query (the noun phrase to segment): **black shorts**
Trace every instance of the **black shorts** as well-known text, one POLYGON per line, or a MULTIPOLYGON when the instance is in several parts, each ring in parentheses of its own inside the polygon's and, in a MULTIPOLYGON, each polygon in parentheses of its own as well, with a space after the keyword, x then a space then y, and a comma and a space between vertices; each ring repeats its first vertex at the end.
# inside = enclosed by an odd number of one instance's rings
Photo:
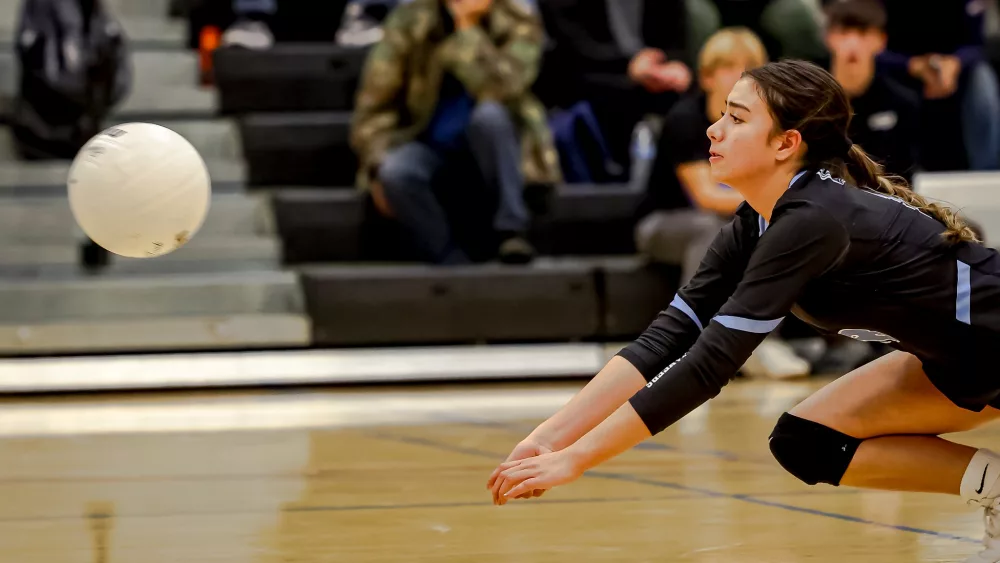
POLYGON ((967 362, 957 362, 946 364, 935 362, 923 361, 923 370, 933 385, 957 406, 978 413, 988 406, 1000 409, 1000 371, 995 366, 983 365, 974 365, 967 362))

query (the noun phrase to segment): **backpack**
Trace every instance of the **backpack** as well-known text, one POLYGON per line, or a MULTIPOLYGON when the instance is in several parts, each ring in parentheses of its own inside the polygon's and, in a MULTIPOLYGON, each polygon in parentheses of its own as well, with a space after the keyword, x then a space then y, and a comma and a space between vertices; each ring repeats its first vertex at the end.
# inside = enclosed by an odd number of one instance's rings
POLYGON ((559 157, 566 184, 599 184, 613 182, 622 174, 622 167, 613 160, 600 127, 589 103, 585 101, 580 101, 565 109, 553 109, 548 112, 548 121, 559 157))
POLYGON ((16 56, 20 71, 19 88, 14 101, 11 120, 13 132, 22 157, 29 159, 72 159, 84 143, 103 129, 103 122, 114 106, 123 100, 130 88, 132 77, 125 34, 117 20, 106 10, 100 0, 24 0, 17 32, 16 56))

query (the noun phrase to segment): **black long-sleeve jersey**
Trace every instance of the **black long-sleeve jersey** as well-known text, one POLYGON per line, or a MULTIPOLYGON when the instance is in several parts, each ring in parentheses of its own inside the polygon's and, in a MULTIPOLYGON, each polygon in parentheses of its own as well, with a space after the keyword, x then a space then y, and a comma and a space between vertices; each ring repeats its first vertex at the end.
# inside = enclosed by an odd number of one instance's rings
POLYGON ((649 383, 629 400, 654 435, 719 393, 765 337, 790 313, 823 331, 863 340, 884 342, 918 357, 931 381, 957 405, 975 411, 1000 400, 1000 374, 989 361, 992 352, 1000 352, 1000 255, 994 250, 972 242, 947 243, 942 236, 944 224, 898 198, 850 185, 825 170, 804 170, 795 177, 774 208, 769 224, 745 202, 715 239, 695 276, 637 340, 618 353, 642 373, 649 383))

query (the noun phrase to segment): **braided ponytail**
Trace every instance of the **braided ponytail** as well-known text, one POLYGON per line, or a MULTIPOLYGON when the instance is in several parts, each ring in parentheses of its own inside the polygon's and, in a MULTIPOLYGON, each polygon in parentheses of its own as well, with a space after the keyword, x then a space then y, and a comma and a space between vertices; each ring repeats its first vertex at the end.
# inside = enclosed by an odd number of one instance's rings
POLYGON ((884 174, 883 167, 872 160, 861 147, 851 142, 847 135, 853 115, 850 101, 842 87, 829 72, 812 63, 794 60, 782 60, 746 71, 743 75, 753 79, 774 120, 776 132, 798 130, 807 146, 805 160, 808 164, 829 169, 833 173, 850 179, 860 188, 868 188, 899 199, 937 219, 945 226, 944 238, 949 244, 964 241, 979 242, 977 235, 955 212, 945 206, 930 202, 910 189, 902 178, 884 174))
POLYGON ((946 228, 943 236, 948 243, 956 243, 962 241, 979 242, 977 235, 955 212, 945 206, 929 202, 923 197, 910 189, 902 178, 884 174, 882 166, 871 159, 869 155, 858 145, 852 144, 845 159, 846 170, 857 186, 870 188, 890 196, 895 197, 939 220, 946 228))

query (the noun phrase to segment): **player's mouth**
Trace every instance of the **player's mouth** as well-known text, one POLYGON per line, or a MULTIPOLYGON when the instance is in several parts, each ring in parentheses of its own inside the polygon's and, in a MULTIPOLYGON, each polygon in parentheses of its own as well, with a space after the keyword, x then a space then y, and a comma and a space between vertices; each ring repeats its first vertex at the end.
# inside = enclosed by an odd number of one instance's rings
POLYGON ((710 156, 709 160, 711 164, 718 161, 722 159, 723 157, 718 153, 714 151, 710 151, 710 156))

